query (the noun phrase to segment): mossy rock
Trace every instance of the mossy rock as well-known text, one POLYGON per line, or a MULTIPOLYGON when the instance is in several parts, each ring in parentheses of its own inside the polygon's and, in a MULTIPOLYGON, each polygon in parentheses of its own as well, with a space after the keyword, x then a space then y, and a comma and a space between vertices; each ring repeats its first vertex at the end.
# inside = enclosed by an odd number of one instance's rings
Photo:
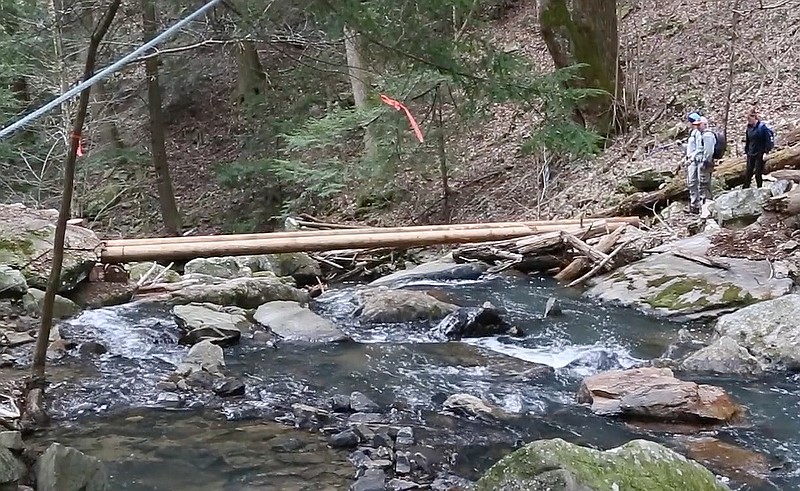
POLYGON ((601 451, 572 444, 560 439, 534 441, 500 460, 476 483, 475 491, 606 491, 615 489, 629 491, 668 491, 681 490, 704 491, 730 491, 729 487, 717 481, 714 474, 699 464, 657 443, 644 440, 634 440, 620 447, 605 451, 601 451))
MULTIPOLYGON (((39 210, 28 208, 20 204, 0 205, 0 263, 21 271, 30 287, 45 289, 52 263, 52 254, 58 212, 54 210, 39 210)), ((99 249, 100 241, 93 231, 79 226, 68 225, 65 238, 65 248, 61 274, 61 292, 68 291, 85 278, 99 259, 99 249)))
POLYGON ((181 275, 175 271, 171 269, 165 272, 164 273, 165 267, 159 264, 158 263, 151 273, 153 262, 142 262, 140 263, 133 263, 128 266, 129 272, 129 280, 136 282, 139 280, 150 271, 149 280, 152 280, 157 277, 160 277, 159 282, 170 283, 181 281, 181 275))

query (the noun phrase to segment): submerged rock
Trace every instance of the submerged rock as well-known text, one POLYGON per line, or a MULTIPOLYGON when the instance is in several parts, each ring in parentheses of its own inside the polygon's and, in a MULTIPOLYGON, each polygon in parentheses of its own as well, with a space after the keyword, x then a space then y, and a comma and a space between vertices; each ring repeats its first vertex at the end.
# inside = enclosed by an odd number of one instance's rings
POLYGON ((360 443, 360 439, 357 433, 353 429, 348 429, 332 435, 331 436, 328 441, 329 445, 334 448, 354 448, 360 443))
POLYGON ((483 337, 501 335, 522 336, 521 330, 504 320, 499 310, 490 305, 482 307, 462 307, 446 316, 433 330, 434 335, 441 339, 455 340, 465 338, 483 337))
POLYGON ((783 263, 731 258, 720 259, 724 267, 708 266, 672 253, 672 249, 683 255, 704 256, 710 245, 709 236, 699 235, 664 246, 663 251, 630 264, 592 281, 593 286, 587 291, 587 295, 606 301, 634 307, 659 316, 687 318, 715 317, 723 313, 760 301, 779 297, 790 292, 794 284, 788 276, 775 273, 787 268, 783 263))
POLYGON ((37 491, 105 491, 110 489, 107 472, 103 463, 98 459, 85 454, 73 448, 64 446, 58 443, 53 443, 38 460, 35 467, 37 486, 37 491))
MULTIPOLYGON (((726 370, 742 368, 738 361, 743 351, 730 348, 726 351, 721 350, 723 343, 730 346, 735 343, 756 360, 762 368, 769 370, 800 370, 800 298, 800 294, 791 294, 776 299, 755 304, 723 316, 716 322, 715 331, 720 337, 709 350, 694 355, 693 363, 698 363, 702 360, 724 360, 725 364, 719 362, 716 367, 726 373, 739 373, 726 370)), ((748 359, 748 367, 754 366, 754 362, 748 359)))
POLYGON ((763 206, 772 196, 772 191, 768 188, 745 188, 727 192, 715 198, 713 205, 717 222, 724 227, 736 226, 741 227, 754 223, 763 211, 763 206))
POLYGON ((763 369, 758 359, 750 354, 747 349, 741 346, 732 338, 728 336, 722 336, 711 344, 688 356, 680 363, 680 369, 685 371, 745 375, 756 375, 762 373, 763 369))
POLYGON ((704 436, 681 436, 676 439, 681 453, 718 473, 734 479, 761 487, 767 484, 764 479, 769 475, 775 461, 766 455, 743 448, 733 444, 722 441, 716 438, 704 436))
POLYGON ((620 490, 673 491, 677 490, 708 491, 731 491, 728 487, 718 482, 713 474, 699 464, 657 443, 644 440, 635 440, 613 449, 601 451, 572 444, 560 439, 535 441, 505 457, 489 469, 485 475, 476 483, 475 491, 510 491, 533 490, 566 491, 603 491, 620 490))
MULTIPOLYGON (((77 315, 80 311, 80 307, 72 301, 59 295, 56 295, 53 307, 53 317, 59 319, 63 319, 77 315)), ((45 292, 36 288, 30 288, 23 297, 23 305, 26 311, 31 314, 41 315, 45 292)))
POLYGON ((265 303, 278 300, 301 302, 307 302, 309 298, 307 293, 291 286, 274 277, 237 278, 217 283, 192 285, 172 293, 169 298, 172 302, 181 304, 192 303, 210 303, 225 306, 236 306, 247 309, 254 309, 265 303))
POLYGON ((0 264, 0 298, 7 297, 18 297, 23 295, 28 291, 27 283, 22 273, 18 270, 4 264, 0 264))
POLYGON ((181 343, 192 344, 208 339, 220 344, 231 344, 238 341, 242 333, 248 332, 252 325, 245 310, 234 306, 221 306, 209 303, 191 303, 184 305, 177 305, 172 310, 178 325, 186 332, 180 341, 181 343))
POLYGON ((312 342, 336 342, 349 341, 350 339, 330 321, 320 316, 296 302, 288 301, 272 301, 259 306, 254 315, 255 321, 266 327, 285 340, 289 341, 312 342))
POLYGON ((229 397, 244 396, 246 391, 246 387, 244 383, 236 379, 227 379, 229 380, 224 380, 214 386, 213 390, 215 394, 221 397, 229 397))
POLYGON ((709 385, 702 385, 677 379, 670 369, 646 367, 626 370, 618 370, 600 373, 586 378, 581 383, 577 396, 577 402, 591 404, 591 410, 596 414, 621 417, 629 419, 658 420, 670 422, 715 423, 727 422, 741 415, 743 410, 722 388, 709 385))
POLYGON ((447 256, 438 260, 424 263, 413 268, 399 271, 373 281, 369 286, 388 286, 395 285, 411 281, 423 280, 436 281, 459 280, 472 280, 477 279, 488 270, 488 266, 484 263, 472 262, 461 264, 455 263, 451 256, 447 256))
MULTIPOLYGON (((45 289, 52 264, 52 255, 58 211, 53 209, 40 210, 28 208, 21 204, 0 204, 0 263, 22 272, 30 287, 45 289)), ((98 253, 100 241, 94 232, 86 228, 67 224, 65 242, 68 248, 64 250, 61 278, 61 292, 68 291, 88 275, 93 266, 99 259, 98 253)))
POLYGON ((186 263, 184 270, 185 274, 201 274, 211 276, 217 278, 229 279, 252 276, 252 270, 247 267, 242 267, 235 257, 213 257, 211 258, 195 258, 186 263))
POLYGON ((367 469, 364 473, 350 488, 350 491, 385 491, 385 474, 383 470, 379 469, 367 469))
POLYGON ((443 302, 424 292, 408 290, 397 290, 380 287, 361 292, 359 296, 360 306, 355 315, 362 321, 369 323, 398 323, 429 320, 438 320, 443 318, 448 314, 458 309, 455 305, 443 302))

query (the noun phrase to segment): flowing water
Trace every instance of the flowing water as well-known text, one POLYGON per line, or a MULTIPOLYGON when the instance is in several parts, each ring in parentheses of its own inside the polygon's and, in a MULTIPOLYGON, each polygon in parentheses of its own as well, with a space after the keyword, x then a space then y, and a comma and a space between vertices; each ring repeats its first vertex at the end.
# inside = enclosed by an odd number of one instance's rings
MULTIPOLYGON (((358 343, 304 346, 285 343, 269 348, 245 339, 236 347, 225 348, 227 371, 247 383, 246 397, 227 400, 187 400, 181 410, 159 409, 157 382, 164 379, 189 349, 176 343, 179 331, 166 306, 142 303, 88 311, 60 327, 74 340, 99 340, 109 352, 97 358, 70 357, 57 363, 53 410, 60 423, 45 438, 75 446, 109 462, 114 490, 189 490, 346 489, 354 472, 345 453, 327 449, 324 435, 277 423, 283 421, 298 423, 291 415, 294 402, 325 408, 331 395, 361 391, 383 407, 386 423, 413 425, 418 448, 431 462, 447 466, 452 473, 472 479, 520 443, 553 436, 606 449, 642 436, 673 445, 673 434, 641 432, 616 421, 592 415, 573 401, 580 378, 604 370, 628 367, 662 355, 678 338, 679 328, 701 330, 705 328, 655 321, 628 310, 602 305, 556 289, 550 282, 537 279, 498 277, 484 280, 448 282, 417 282, 403 287, 436 291, 461 305, 480 305, 486 300, 507 311, 507 319, 526 330, 523 340, 501 337, 442 343, 429 336, 429 324, 361 326, 352 319, 354 286, 344 286, 319 297, 312 308, 332 320, 358 343), (442 400, 454 392, 480 396, 506 411, 501 421, 472 421, 440 413, 442 400), (546 300, 558 294, 563 316, 542 318, 546 300), (536 364, 550 365, 555 373, 541 373, 536 364)), ((734 476, 733 487, 751 490, 800 488, 800 474, 794 470, 800 459, 800 394, 796 378, 789 376, 773 380, 703 379, 726 388, 750 410, 748 425, 716 431, 716 438, 768 455, 780 465, 765 480, 734 476)))

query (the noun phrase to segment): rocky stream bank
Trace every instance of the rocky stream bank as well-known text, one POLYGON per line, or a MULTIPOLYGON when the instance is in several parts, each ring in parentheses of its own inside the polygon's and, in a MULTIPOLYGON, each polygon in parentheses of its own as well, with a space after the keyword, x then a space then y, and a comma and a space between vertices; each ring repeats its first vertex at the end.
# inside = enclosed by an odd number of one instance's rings
MULTIPOLYGON (((291 454, 302 478, 280 486, 250 477, 246 489, 351 489, 359 491, 421 489, 628 489, 667 490, 778 489, 773 482, 793 482, 794 449, 781 459, 735 435, 763 434, 760 409, 748 407, 738 386, 769 387, 774 378, 790 380, 798 362, 800 295, 794 293, 795 255, 789 234, 780 245, 778 258, 720 256, 717 229, 666 243, 658 233, 637 232, 640 258, 591 279, 582 299, 548 286, 540 308, 531 296, 515 299, 534 280, 520 276, 519 270, 466 259, 463 250, 365 282, 320 289, 327 264, 304 254, 195 259, 177 268, 147 263, 101 268, 96 265, 99 240, 90 230, 70 225, 57 317, 61 319, 51 337, 49 407, 56 421, 83 421, 91 415, 120 414, 125 426, 162 420, 159 411, 215 414, 231 422, 264 421, 242 431, 260 434, 278 455, 291 454), (603 339, 582 343, 556 343, 581 324, 601 326, 603 339), (639 340, 638 357, 614 344, 623 323, 639 340), (610 303, 634 308, 661 323, 645 328, 645 317, 607 310, 610 303), (272 421, 314 438, 294 443, 272 421), (323 447, 331 459, 349 462, 346 469, 322 465, 323 447), (534 392, 552 393, 542 400, 534 392)), ((49 441, 53 429, 20 427, 23 392, 19 380, 27 374, 54 228, 54 213, 0 204, 0 289, 2 297, 2 421, 9 431, 0 434, 0 489, 112 490, 105 464, 84 445, 84 452, 49 441)), ((240 465, 228 450, 221 458, 239 470, 254 465, 240 457, 240 465)), ((114 489, 158 489, 117 482, 114 489)))

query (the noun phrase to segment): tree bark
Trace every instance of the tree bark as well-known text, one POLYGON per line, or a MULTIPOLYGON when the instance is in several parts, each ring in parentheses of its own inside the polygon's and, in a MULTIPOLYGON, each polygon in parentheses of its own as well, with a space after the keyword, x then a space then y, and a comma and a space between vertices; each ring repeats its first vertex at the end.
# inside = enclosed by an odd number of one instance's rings
POLYGON ((580 77, 569 82, 569 86, 576 88, 594 88, 604 90, 606 94, 585 98, 579 105, 580 117, 586 125, 604 135, 610 135, 624 128, 620 99, 623 93, 624 78, 618 62, 618 36, 616 2, 611 0, 539 0, 539 20, 542 37, 557 68, 564 68, 578 64, 584 65, 579 72, 580 77))
MULTIPOLYGON (((366 108, 368 104, 368 95, 371 85, 371 75, 367 69, 362 42, 360 35, 355 31, 346 26, 344 30, 345 49, 348 68, 348 75, 354 100, 354 104, 357 110, 361 110, 366 108)), ((377 157, 377 141, 374 134, 373 128, 368 125, 364 128, 364 143, 366 155, 368 159, 377 157)))
MULTIPOLYGON (((654 207, 664 204, 667 200, 683 198, 688 192, 685 176, 678 176, 671 181, 663 188, 652 192, 631 194, 619 204, 601 211, 592 216, 596 218, 628 215, 649 214, 654 207)), ((714 174, 716 178, 722 179, 726 187, 731 188, 744 183, 746 161, 744 157, 734 157, 722 161, 715 167, 714 174)), ((765 165, 765 174, 779 169, 800 167, 800 144, 789 147, 768 155, 765 165)))
MULTIPOLYGON (((64 171, 64 187, 55 234, 52 265, 43 302, 41 323, 37 338, 32 366, 32 378, 35 383, 42 383, 45 375, 46 355, 53 318, 54 302, 56 294, 61 286, 61 272, 63 259, 66 228, 70 213, 78 145, 80 136, 87 114, 91 88, 88 87, 81 92, 71 137, 69 150, 65 158, 64 171)), ((121 0, 112 0, 111 4, 92 35, 87 52, 83 80, 88 80, 93 75, 96 58, 100 43, 107 32, 119 8, 121 0)))
POLYGON ((249 103, 256 103, 264 100, 266 75, 262 65, 254 42, 250 41, 244 41, 239 43, 238 52, 238 77, 237 100, 240 105, 245 105, 249 103))
MULTIPOLYGON (((165 127, 162 109, 162 103, 159 79, 159 58, 155 56, 146 60, 146 73, 148 80, 148 108, 150 120, 151 149, 154 168, 156 173, 159 201, 163 221, 166 231, 171 235, 177 236, 181 234, 181 218, 177 207, 167 159, 165 140, 165 127)), ((156 34, 156 16, 154 0, 142 0, 142 14, 144 37, 144 42, 149 42, 156 34)))

